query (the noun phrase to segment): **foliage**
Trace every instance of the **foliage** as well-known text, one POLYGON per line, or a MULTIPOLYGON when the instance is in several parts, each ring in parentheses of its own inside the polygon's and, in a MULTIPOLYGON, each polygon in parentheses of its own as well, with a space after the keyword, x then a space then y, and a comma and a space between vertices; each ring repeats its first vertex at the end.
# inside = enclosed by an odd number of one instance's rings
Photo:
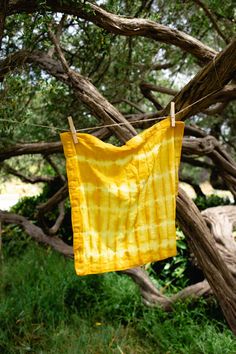
MULTIPOLYGON (((190 252, 187 245, 187 242, 183 233, 178 227, 176 232, 177 242, 177 255, 171 258, 151 264, 148 264, 146 267, 153 281, 154 281, 158 288, 166 291, 170 293, 177 292, 185 287, 203 280, 204 276, 201 270, 193 264, 190 252)), ((231 203, 228 197, 220 197, 216 195, 212 195, 210 196, 197 196, 194 201, 200 210, 203 210, 207 208, 223 205, 227 205, 231 204, 231 203)))
MULTIPOLYGON (((193 265, 185 237, 182 231, 178 228, 176 232, 177 242, 177 255, 171 258, 151 264, 146 265, 146 269, 149 273, 152 279, 156 284, 158 288, 162 289, 168 292, 177 292, 187 286, 195 283, 204 279, 202 271, 193 265)), ((34 220, 37 209, 37 205, 44 202, 53 191, 46 185, 40 195, 36 197, 24 197, 10 210, 20 214, 34 220)), ((194 200, 200 210, 219 205, 226 205, 230 204, 230 200, 227 198, 223 198, 216 195, 201 197, 203 196, 199 196, 194 200)), ((69 244, 72 244, 71 210, 69 200, 66 201, 66 212, 65 217, 58 234, 63 240, 69 244)), ((11 240, 17 243, 17 239, 21 240, 23 246, 26 237, 20 238, 21 233, 19 227, 8 226, 4 232, 7 236, 6 240, 11 240)), ((47 214, 47 220, 53 222, 57 215, 57 209, 47 214)), ((76 293, 71 292, 68 296, 69 302, 71 302, 71 307, 77 300, 76 293)))
POLYGON ((236 341, 225 323, 222 315, 215 301, 208 303, 202 300, 196 303, 189 302, 177 304, 172 313, 163 312, 159 309, 150 309, 142 305, 138 290, 132 281, 127 277, 112 273, 94 276, 76 277, 73 267, 73 262, 64 258, 50 249, 39 247, 31 242, 20 258, 18 254, 12 255, 10 245, 3 243, 4 259, 0 269, 1 275, 0 296, 3 300, 0 304, 0 350, 2 354, 24 353, 28 352, 41 353, 92 353, 145 353, 188 353, 199 354, 234 353, 236 349, 236 341))
POLYGON ((204 279, 204 276, 201 270, 194 265, 193 264, 188 246, 184 235, 182 231, 178 228, 176 232, 177 242, 177 255, 173 257, 147 265, 146 268, 150 275, 153 281, 160 290, 169 293, 175 293, 181 290, 185 287, 198 282, 204 279))
POLYGON ((214 195, 206 196, 198 196, 193 200, 200 210, 201 210, 208 209, 206 208, 226 205, 228 205, 232 204, 229 198, 227 197, 222 197, 212 194, 214 195))
MULTIPOLYGON (((67 16, 60 40, 69 64, 91 80, 100 91, 111 101, 115 100, 120 101, 117 105, 120 110, 128 114, 137 112, 134 108, 121 100, 125 99, 138 103, 145 112, 153 111, 153 106, 140 93, 139 85, 142 80, 179 90, 199 69, 198 63, 192 56, 183 54, 181 50, 175 47, 140 37, 134 38, 123 37, 108 33, 90 22, 80 19, 75 16, 67 16), (168 70, 160 71, 152 70, 152 64, 170 62, 171 66, 168 70)), ((94 125, 98 122, 79 103, 73 92, 67 87, 36 67, 26 68, 22 71, 18 70, 8 75, 1 85, 0 118, 17 121, 21 124, 1 122, 0 127, 8 144, 19 141, 40 141, 45 139, 56 140, 59 132, 53 128, 67 129, 66 116, 72 115, 78 128, 94 125), (50 129, 41 128, 26 124, 35 124, 48 125, 50 129)), ((195 2, 169 1, 150 2, 146 4, 139 2, 105 0, 102 5, 108 10, 121 15, 143 17, 183 31, 199 39, 205 44, 219 50, 225 46, 223 39, 218 35, 205 13, 197 6, 195 2)), ((6 28, 2 46, 2 55, 6 56, 22 49, 48 51, 52 44, 48 36, 48 25, 52 22, 54 31, 61 18, 61 14, 49 12, 45 1, 41 1, 39 12, 28 14, 15 14, 6 19, 6 28)), ((219 26, 229 39, 234 35, 234 24, 232 20, 233 8, 232 2, 228 1, 222 2, 210 0, 205 3, 216 19, 219 26)), ((229 142, 235 144, 234 123, 233 119, 235 109, 230 105, 224 115, 211 117, 213 121, 202 119, 202 114, 194 118, 198 123, 207 128, 217 120, 221 126, 221 134, 229 142)), ((169 101, 169 96, 158 94, 158 101, 164 105, 169 101)), ((71 6, 79 3, 71 1, 71 6)))

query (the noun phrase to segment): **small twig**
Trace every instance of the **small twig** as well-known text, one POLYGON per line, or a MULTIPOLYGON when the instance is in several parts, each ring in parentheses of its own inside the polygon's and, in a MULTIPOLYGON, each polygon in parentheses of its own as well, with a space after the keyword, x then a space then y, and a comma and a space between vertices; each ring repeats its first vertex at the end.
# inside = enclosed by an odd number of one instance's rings
MULTIPOLYGON (((56 28, 56 32, 55 37, 58 43, 59 43, 60 37, 61 36, 64 25, 67 18, 67 15, 65 14, 64 13, 59 23, 56 28)), ((55 51, 55 47, 51 47, 48 51, 48 55, 51 57, 52 57, 55 51)))
POLYGON ((64 201, 63 201, 59 203, 58 207, 59 211, 59 215, 55 223, 48 231, 49 234, 51 235, 55 235, 58 231, 64 219, 65 215, 65 206, 64 201))
POLYGON ((56 173, 60 178, 63 183, 66 181, 65 177, 61 174, 59 170, 57 165, 55 163, 50 156, 45 154, 44 156, 43 154, 44 158, 54 170, 56 173))
POLYGON ((38 208, 39 214, 43 215, 51 210, 54 206, 58 204, 62 201, 66 199, 68 194, 68 186, 66 182, 63 187, 62 187, 49 199, 44 203, 38 206, 38 208))
POLYGON ((226 44, 229 44, 230 41, 229 40, 224 34, 219 27, 214 17, 206 5, 200 0, 194 0, 194 1, 198 6, 202 8, 206 15, 210 20, 213 26, 220 37, 224 40, 226 44))
POLYGON ((52 234, 56 233, 60 226, 64 218, 64 204, 63 202, 63 207, 59 205, 67 198, 68 192, 68 187, 66 182, 65 185, 58 190, 51 198, 47 200, 47 202, 41 204, 37 207, 38 211, 38 213, 37 218, 40 224, 43 229, 47 234, 51 233, 52 234), (50 232, 50 229, 49 229, 45 219, 45 215, 50 211, 57 205, 59 206, 59 215, 54 225, 52 227, 50 232))
POLYGON ((144 110, 141 109, 138 104, 135 103, 127 99, 123 98, 121 99, 119 99, 112 101, 112 104, 118 104, 122 102, 126 103, 130 106, 135 108, 138 111, 142 113, 145 113, 144 110))
POLYGON ((70 68, 61 49, 58 38, 55 35, 52 31, 51 28, 51 26, 49 26, 48 31, 50 37, 54 45, 59 58, 63 67, 65 71, 69 73, 70 72, 70 68))
POLYGON ((150 85, 144 82, 141 82, 140 84, 140 88, 141 92, 145 98, 152 102, 157 110, 162 110, 163 108, 152 93, 152 88, 151 90, 150 85))

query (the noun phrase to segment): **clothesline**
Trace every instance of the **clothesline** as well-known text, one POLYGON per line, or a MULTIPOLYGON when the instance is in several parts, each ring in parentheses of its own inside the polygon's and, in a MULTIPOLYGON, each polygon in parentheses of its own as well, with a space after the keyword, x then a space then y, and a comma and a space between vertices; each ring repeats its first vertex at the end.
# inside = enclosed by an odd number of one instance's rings
MULTIPOLYGON (((80 132, 93 130, 97 130, 103 128, 107 128, 117 126, 139 123, 148 122, 156 120, 166 119, 169 115, 167 116, 157 117, 146 119, 142 119, 131 121, 116 123, 104 125, 100 125, 86 128, 82 128, 76 131, 80 132)), ((68 131, 68 129, 65 129, 57 127, 39 124, 33 123, 19 122, 15 120, 5 119, 0 118, 0 121, 5 121, 10 123, 23 124, 31 126, 39 127, 44 128, 61 131, 68 131)), ((190 108, 194 106, 198 103, 211 96, 220 90, 222 88, 220 88, 216 90, 198 100, 187 106, 175 113, 176 118, 177 118, 179 114, 190 108)))

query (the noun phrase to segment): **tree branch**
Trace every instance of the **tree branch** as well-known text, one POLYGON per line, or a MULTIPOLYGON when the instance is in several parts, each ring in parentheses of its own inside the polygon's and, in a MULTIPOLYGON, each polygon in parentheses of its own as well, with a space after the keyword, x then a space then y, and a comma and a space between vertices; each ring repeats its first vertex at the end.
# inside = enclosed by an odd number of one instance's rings
POLYGON ((209 115, 214 115, 222 113, 223 110, 228 106, 229 102, 230 101, 223 101, 225 102, 220 102, 215 105, 213 105, 215 106, 204 110, 203 113, 209 115))
POLYGON ((140 85, 141 89, 145 89, 151 91, 153 91, 166 94, 169 95, 174 96, 178 94, 178 91, 174 90, 170 88, 162 87, 164 86, 159 86, 142 81, 140 85))
POLYGON ((0 212, 0 221, 6 223, 10 223, 18 225, 22 227, 28 235, 29 235, 37 242, 47 245, 51 246, 52 248, 65 256, 71 258, 73 258, 73 248, 65 243, 58 237, 54 236, 55 237, 50 237, 45 234, 42 230, 42 229, 32 223, 24 217, 19 215, 7 212, 1 211, 0 212))
POLYGON ((48 232, 50 236, 51 235, 55 235, 58 231, 64 219, 65 215, 65 206, 64 201, 63 201, 58 204, 59 214, 53 226, 49 228, 48 232))
POLYGON ((23 143, 14 145, 0 152, 0 162, 1 162, 14 156, 18 156, 28 154, 51 154, 61 152, 63 152, 63 148, 61 142, 59 141, 57 142, 48 142, 28 143, 23 143))
POLYGON ((179 188, 179 193, 177 199, 177 218, 184 233, 191 244, 191 248, 196 256, 199 265, 203 271, 213 291, 217 297, 223 312, 233 332, 236 333, 236 325, 235 321, 236 315, 236 284, 234 279, 227 267, 216 248, 214 241, 207 226, 195 204, 191 201, 183 191, 179 188))
POLYGON ((172 63, 170 63, 166 62, 168 63, 162 63, 164 64, 159 63, 153 64, 150 69, 151 70, 159 71, 160 70, 164 70, 172 67, 175 65, 172 63))
POLYGON ((21 179, 21 181, 26 182, 24 183, 29 183, 33 184, 42 182, 44 183, 48 183, 53 181, 54 179, 54 177, 48 176, 35 176, 29 177, 24 175, 20 172, 9 166, 8 164, 4 163, 0 166, 1 167, 8 173, 21 179))
POLYGON ((221 30, 218 25, 214 17, 206 5, 200 0, 194 0, 195 3, 201 8, 202 8, 206 15, 210 20, 212 24, 216 31, 219 35, 225 42, 227 45, 229 42, 229 40, 228 39, 221 30))
MULTIPOLYGON (((236 74, 236 39, 234 39, 222 52, 215 57, 216 58, 197 73, 194 77, 171 101, 175 101, 176 113, 186 107, 185 111, 176 116, 177 120, 184 120, 205 109, 212 103, 212 96, 207 96, 212 93, 219 95, 223 88, 236 74), (196 102, 200 99, 204 98, 206 95, 207 97, 199 102, 196 102), (216 93, 217 89, 220 91, 216 93)), ((169 114, 170 108, 170 102, 165 109, 160 113, 163 115, 169 114)))
POLYGON ((117 99, 112 101, 111 103, 114 104, 118 104, 122 102, 123 102, 134 108, 138 111, 142 113, 144 113, 144 112, 139 106, 139 105, 125 98, 121 98, 123 99, 117 99))
MULTIPOLYGON (((56 30, 55 37, 58 42, 60 41, 60 39, 63 29, 65 22, 67 18, 67 15, 63 14, 63 15, 59 23, 56 27, 56 30)), ((51 57, 52 57, 55 51, 55 47, 51 47, 48 51, 48 55, 51 57)))
POLYGON ((46 155, 47 154, 43 155, 44 158, 53 169, 60 178, 63 183, 66 181, 65 177, 61 174, 59 170, 57 165, 54 162, 51 157, 48 154, 46 155))
POLYGON ((68 186, 66 182, 63 187, 62 187, 49 199, 44 203, 39 205, 37 209, 38 209, 38 213, 43 216, 48 212, 54 207, 60 203, 61 201, 65 200, 68 195, 68 186))
POLYGON ((150 87, 154 86, 153 85, 143 82, 140 83, 140 88, 141 92, 143 95, 145 97, 154 104, 155 107, 158 111, 163 109, 161 105, 159 103, 155 97, 152 93, 152 89, 150 87))
POLYGON ((58 230, 60 226, 63 221, 65 215, 64 204, 64 200, 67 198, 68 194, 68 186, 65 182, 64 186, 59 189, 52 197, 47 200, 47 202, 43 203, 38 206, 37 205, 38 212, 37 217, 41 226, 45 232, 52 235, 56 233, 58 230), (58 206, 59 210, 59 215, 56 221, 52 227, 48 229, 48 226, 45 220, 45 215, 50 211, 57 206, 58 206))
POLYGON ((187 156, 183 153, 181 157, 181 162, 183 162, 189 164, 193 166, 202 168, 207 169, 213 169, 214 167, 214 165, 205 161, 198 160, 198 159, 187 156))
POLYGON ((139 287, 144 303, 150 306, 153 306, 157 304, 162 307, 166 310, 170 310, 172 305, 172 303, 171 299, 163 295, 150 281, 149 277, 146 272, 142 268, 138 267, 136 268, 128 269, 124 271, 121 272, 131 277, 134 281, 139 287))
MULTIPOLYGON (((202 62, 205 63, 213 59, 217 52, 202 43, 193 37, 180 31, 173 29, 150 20, 135 18, 127 18, 110 13, 94 4, 88 2, 84 5, 69 2, 63 2, 59 0, 45 0, 45 6, 52 11, 57 12, 61 12, 67 14, 74 15, 92 22, 98 26, 112 33, 127 36, 140 36, 150 38, 156 41, 169 44, 172 44, 193 55, 202 62)), ((31 13, 40 10, 41 8, 40 4, 35 0, 28 1, 20 0, 10 2, 7 15, 23 12, 31 13)))

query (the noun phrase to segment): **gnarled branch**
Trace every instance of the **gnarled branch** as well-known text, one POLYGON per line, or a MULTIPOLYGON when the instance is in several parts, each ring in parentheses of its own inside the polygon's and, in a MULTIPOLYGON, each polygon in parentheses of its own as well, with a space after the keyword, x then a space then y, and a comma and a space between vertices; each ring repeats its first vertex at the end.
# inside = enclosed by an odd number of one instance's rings
POLYGON ((8 212, 0 211, 0 221, 7 223, 10 223, 18 225, 22 227, 28 235, 29 235, 36 241, 43 244, 51 246, 52 248, 67 257, 73 258, 73 248, 65 243, 58 237, 54 236, 55 237, 50 237, 45 234, 42 230, 42 229, 30 222, 29 220, 22 216, 8 212))
MULTIPOLYGON (((223 88, 236 74, 236 38, 229 45, 208 64, 195 75, 193 79, 171 100, 175 102, 176 109, 176 113, 185 108, 184 112, 176 115, 178 120, 183 120, 207 108, 211 102, 212 96, 210 95, 219 93, 223 88)), ((170 108, 170 102, 165 109, 161 113, 165 115, 169 114, 170 108)))
MULTIPOLYGON (((94 4, 87 2, 82 6, 80 2, 77 4, 73 2, 73 7, 70 2, 63 2, 59 0, 46 0, 45 4, 47 8, 53 11, 77 16, 84 19, 92 22, 98 26, 112 33, 127 36, 140 36, 150 38, 156 41, 164 43, 172 44, 193 55, 200 61, 205 63, 214 58, 217 52, 193 37, 183 32, 173 29, 150 20, 135 18, 127 18, 123 16, 119 16, 111 13, 94 4)), ((35 0, 28 1, 19 0, 15 1, 10 1, 9 7, 7 13, 8 16, 15 13, 24 12, 31 13, 40 10, 40 4, 35 0)))
POLYGON ((53 181, 54 179, 54 177, 48 176, 30 176, 32 177, 26 176, 20 172, 11 167, 6 163, 4 163, 0 165, 4 170, 6 172, 21 179, 21 181, 26 182, 24 183, 29 183, 33 184, 42 182, 44 183, 48 183, 53 181))

